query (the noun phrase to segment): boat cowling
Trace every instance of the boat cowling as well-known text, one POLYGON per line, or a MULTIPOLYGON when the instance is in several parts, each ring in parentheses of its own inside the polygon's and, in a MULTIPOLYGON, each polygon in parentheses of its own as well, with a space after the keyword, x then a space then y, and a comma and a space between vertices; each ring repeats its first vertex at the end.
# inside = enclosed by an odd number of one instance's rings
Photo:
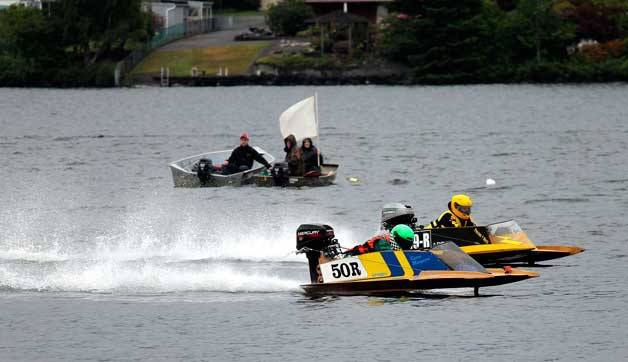
POLYGON ((331 226, 323 224, 301 224, 297 230, 296 250, 305 254, 308 260, 311 283, 317 283, 322 282, 319 266, 321 256, 329 254, 336 254, 338 250, 333 247, 338 247, 333 228, 331 226))
POLYGON ((276 162, 273 166, 271 173, 273 180, 275 186, 282 186, 280 187, 288 186, 289 182, 289 168, 287 162, 276 162))
POLYGON ((411 206, 400 203, 391 203, 383 205, 381 213, 381 227, 386 230, 391 230, 395 226, 400 224, 404 224, 409 226, 415 228, 416 219, 414 210, 411 206))
POLYGON ((335 243, 335 236, 333 228, 331 226, 323 224, 303 224, 298 227, 297 232, 296 249, 301 250, 305 248, 317 251, 322 251, 335 243))

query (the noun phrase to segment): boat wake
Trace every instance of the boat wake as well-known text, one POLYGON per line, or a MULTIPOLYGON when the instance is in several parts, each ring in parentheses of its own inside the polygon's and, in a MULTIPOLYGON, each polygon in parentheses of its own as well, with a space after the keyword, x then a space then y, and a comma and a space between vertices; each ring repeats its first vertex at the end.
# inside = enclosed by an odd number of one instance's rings
POLYGON ((137 223, 125 226, 125 230, 84 239, 71 240, 67 232, 62 232, 34 241, 23 240, 33 235, 6 234, 12 239, 0 241, 0 290, 27 291, 56 291, 127 294, 196 291, 239 293, 244 292, 279 292, 299 290, 299 285, 308 280, 306 262, 294 253, 294 227, 290 223, 272 228, 270 233, 259 232, 259 225, 239 226, 213 224, 211 229, 200 227, 185 227, 174 230, 137 223), (227 232, 235 228, 238 232, 227 232))
POLYGON ((283 277, 271 270, 254 270, 236 267, 226 264, 212 264, 198 265, 193 267, 152 263, 126 263, 101 261, 96 263, 57 263, 40 268, 27 267, 19 268, 9 264, 0 264, 0 288, 13 290, 38 291, 54 291, 131 294, 194 291, 223 292, 237 293, 242 292, 277 292, 298 290, 300 281, 283 277))

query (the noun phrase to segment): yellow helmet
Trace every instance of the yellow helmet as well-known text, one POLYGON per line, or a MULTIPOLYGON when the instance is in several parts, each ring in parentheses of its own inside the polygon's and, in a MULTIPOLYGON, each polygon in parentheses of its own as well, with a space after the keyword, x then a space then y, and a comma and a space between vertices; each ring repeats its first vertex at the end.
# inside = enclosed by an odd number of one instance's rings
POLYGON ((471 212, 471 208, 473 203, 470 197, 466 195, 462 194, 457 194, 452 197, 450 204, 450 209, 454 214, 456 216, 464 220, 469 220, 471 212))

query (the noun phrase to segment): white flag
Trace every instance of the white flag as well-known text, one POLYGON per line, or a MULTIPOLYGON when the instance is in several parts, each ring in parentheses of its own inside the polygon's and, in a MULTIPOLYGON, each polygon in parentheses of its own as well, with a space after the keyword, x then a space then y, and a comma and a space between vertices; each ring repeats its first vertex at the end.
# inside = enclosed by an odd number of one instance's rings
POLYGON ((308 137, 318 139, 318 123, 316 106, 316 96, 312 96, 293 105, 281 114, 279 118, 281 135, 285 138, 291 134, 295 136, 298 141, 308 137))

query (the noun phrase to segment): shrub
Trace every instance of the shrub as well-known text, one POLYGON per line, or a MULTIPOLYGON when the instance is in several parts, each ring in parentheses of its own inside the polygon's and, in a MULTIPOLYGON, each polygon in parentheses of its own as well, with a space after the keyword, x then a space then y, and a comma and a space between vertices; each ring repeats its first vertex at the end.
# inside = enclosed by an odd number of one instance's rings
POLYGON ((580 47, 579 52, 580 58, 588 62, 602 62, 614 58, 621 58, 626 52, 626 46, 623 40, 616 39, 600 44, 596 43, 586 44, 580 47))
POLYGON ((625 53, 626 55, 626 45, 625 41, 617 39, 616 40, 612 40, 604 44, 605 47, 610 56, 613 57, 617 58, 622 57, 625 53))
POLYGON ((335 64, 333 58, 329 56, 317 57, 309 57, 299 54, 292 55, 273 55, 261 58, 256 61, 257 64, 271 66, 278 69, 285 70, 299 70, 314 69, 321 70, 335 68, 335 64))
POLYGON ((605 47, 600 44, 594 43, 596 44, 589 44, 583 45, 580 49, 580 53, 581 57, 590 62, 600 62, 605 60, 608 58, 609 54, 605 48, 605 47))
POLYGON ((298 32, 307 28, 305 21, 313 16, 314 14, 310 6, 306 5, 302 0, 287 0, 285 1, 274 5, 269 8, 267 14, 268 24, 271 30, 276 33, 282 35, 295 36, 298 32))

